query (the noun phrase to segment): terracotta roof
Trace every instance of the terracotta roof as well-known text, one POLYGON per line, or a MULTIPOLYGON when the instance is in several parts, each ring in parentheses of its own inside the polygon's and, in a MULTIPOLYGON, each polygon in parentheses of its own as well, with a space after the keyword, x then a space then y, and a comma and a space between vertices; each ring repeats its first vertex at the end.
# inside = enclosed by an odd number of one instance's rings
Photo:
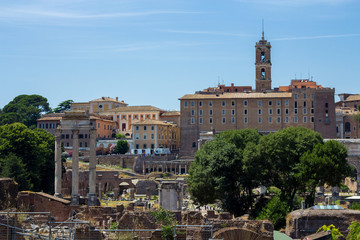
POLYGON ((61 117, 44 117, 37 119, 37 121, 59 121, 63 118, 61 117))
POLYGON ((348 96, 345 100, 345 102, 352 101, 360 101, 360 95, 352 95, 348 96))
POLYGON ((174 124, 167 122, 156 120, 149 119, 145 119, 145 120, 132 123, 132 125, 174 125, 174 124))
POLYGON ((169 111, 162 113, 161 116, 180 116, 180 112, 178 111, 169 111))
POLYGON ((75 103, 71 103, 71 107, 73 105, 88 105, 91 103, 87 102, 75 102, 77 103, 73 102, 75 103))
POLYGON ((118 107, 104 112, 136 112, 153 111, 160 111, 162 112, 164 110, 151 106, 147 105, 149 106, 134 106, 118 107))
POLYGON ((264 98, 290 98, 292 97, 292 93, 288 92, 273 92, 269 93, 255 92, 251 92, 247 93, 235 93, 213 94, 189 94, 182 96, 184 97, 179 98, 179 100, 192 99, 236 99, 238 98, 243 99, 264 98))
POLYGON ((90 120, 100 120, 110 122, 116 122, 112 120, 111 120, 98 117, 94 116, 90 116, 90 120))

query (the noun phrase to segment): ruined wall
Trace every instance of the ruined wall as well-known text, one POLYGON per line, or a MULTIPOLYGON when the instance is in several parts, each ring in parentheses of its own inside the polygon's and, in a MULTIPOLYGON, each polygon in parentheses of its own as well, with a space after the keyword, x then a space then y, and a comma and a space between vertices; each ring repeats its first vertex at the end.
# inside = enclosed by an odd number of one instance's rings
POLYGON ((134 170, 135 170, 135 166, 138 155, 118 155, 114 154, 112 155, 98 155, 97 158, 97 162, 98 164, 109 165, 115 165, 119 166, 123 168, 128 168, 134 170))
POLYGON ((0 210, 2 210, 16 206, 16 199, 18 192, 18 185, 13 179, 9 178, 0 178, 0 210))
POLYGON ((286 234, 293 238, 302 238, 306 236, 317 232, 317 231, 321 226, 333 224, 345 235, 348 227, 352 221, 360 221, 360 211, 345 209, 347 210, 319 210, 305 209, 303 210, 297 210, 292 212, 287 216, 286 225, 286 234))

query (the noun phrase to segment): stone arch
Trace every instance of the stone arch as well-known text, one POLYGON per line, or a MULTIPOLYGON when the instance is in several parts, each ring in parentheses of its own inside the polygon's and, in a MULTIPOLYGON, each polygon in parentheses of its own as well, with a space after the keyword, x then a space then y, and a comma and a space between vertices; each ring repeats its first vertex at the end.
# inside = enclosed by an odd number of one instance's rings
POLYGON ((251 240, 268 240, 273 239, 267 236, 264 236, 256 232, 247 229, 235 227, 230 227, 226 228, 223 228, 214 233, 213 238, 214 239, 234 240, 240 240, 244 239, 251 240))

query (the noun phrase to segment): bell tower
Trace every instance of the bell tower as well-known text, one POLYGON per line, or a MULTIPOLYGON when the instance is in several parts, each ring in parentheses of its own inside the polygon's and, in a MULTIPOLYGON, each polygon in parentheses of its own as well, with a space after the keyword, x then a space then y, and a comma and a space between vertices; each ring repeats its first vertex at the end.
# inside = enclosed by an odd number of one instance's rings
POLYGON ((255 46, 256 52, 255 71, 256 69, 256 91, 259 92, 263 92, 269 90, 271 90, 271 57, 271 44, 264 39, 264 29, 262 32, 262 39, 258 42, 257 42, 255 46))

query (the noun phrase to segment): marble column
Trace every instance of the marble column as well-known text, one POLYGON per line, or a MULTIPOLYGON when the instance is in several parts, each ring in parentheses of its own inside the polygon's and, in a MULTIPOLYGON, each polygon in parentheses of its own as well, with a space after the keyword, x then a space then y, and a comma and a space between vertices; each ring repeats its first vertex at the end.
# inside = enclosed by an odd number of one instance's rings
POLYGON ((79 199, 80 201, 79 192, 79 130, 75 129, 76 130, 72 130, 73 137, 73 141, 72 164, 72 184, 71 203, 73 205, 79 205, 79 199))
POLYGON ((55 192, 54 196, 62 198, 61 190, 62 186, 62 168, 61 149, 61 129, 58 127, 55 131, 55 192))
POLYGON ((90 149, 89 168, 89 185, 88 202, 88 206, 96 206, 97 204, 96 185, 96 129, 91 129, 90 132, 90 149))

